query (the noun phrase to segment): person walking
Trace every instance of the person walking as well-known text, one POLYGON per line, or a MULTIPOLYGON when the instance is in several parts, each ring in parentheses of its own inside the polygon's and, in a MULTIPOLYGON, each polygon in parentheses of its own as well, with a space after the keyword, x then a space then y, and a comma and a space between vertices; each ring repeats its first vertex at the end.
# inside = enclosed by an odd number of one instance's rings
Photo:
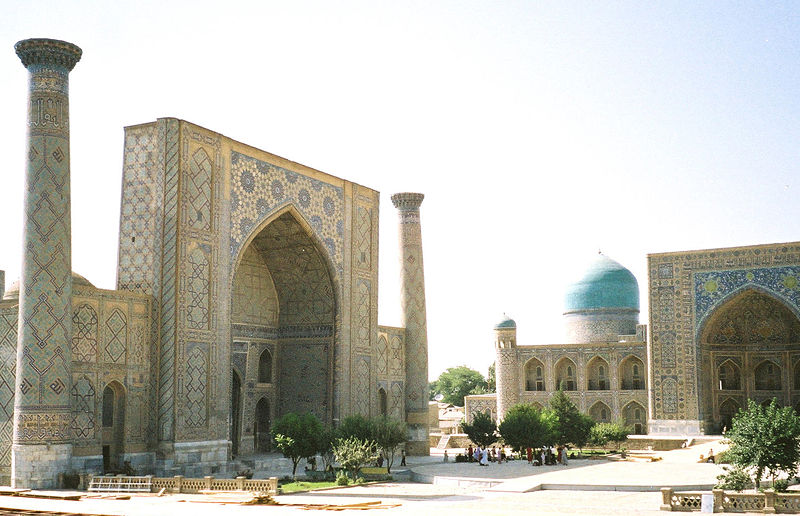
POLYGON ((402 466, 406 466, 406 453, 405 449, 402 449, 401 452, 401 461, 400 465, 402 466))
POLYGON ((527 459, 529 465, 532 465, 533 457, 533 453, 531 447, 527 447, 526 451, 527 459))

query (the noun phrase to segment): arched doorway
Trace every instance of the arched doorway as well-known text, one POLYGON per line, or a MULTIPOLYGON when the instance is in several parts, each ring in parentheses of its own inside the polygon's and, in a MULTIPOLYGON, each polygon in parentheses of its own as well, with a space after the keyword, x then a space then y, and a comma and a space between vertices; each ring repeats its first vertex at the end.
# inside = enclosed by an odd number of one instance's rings
POLYGON ((231 392, 230 421, 231 452, 233 457, 238 456, 241 437, 241 381, 239 373, 234 368, 231 375, 232 379, 231 392))
POLYGON ((773 293, 754 288, 748 288, 731 296, 719 305, 704 321, 699 332, 703 371, 699 384, 702 413, 707 432, 720 432, 724 426, 729 428, 733 414, 750 399, 764 400, 774 397, 786 401, 792 399, 794 382, 791 357, 800 350, 800 318, 773 293))
POLYGON ((254 428, 255 446, 256 452, 266 452, 271 450, 271 437, 270 432, 271 422, 269 401, 265 398, 261 398, 256 405, 254 428))
POLYGON ((116 472, 120 471, 123 462, 122 457, 124 450, 125 391, 118 381, 112 381, 103 389, 101 418, 102 424, 102 446, 103 468, 105 473, 116 472))
MULTIPOLYGON (((333 270, 329 257, 329 246, 320 244, 311 227, 295 209, 289 206, 256 228, 238 256, 233 276, 231 311, 231 335, 234 340, 256 339, 270 348, 261 346, 248 348, 248 353, 259 352, 252 360, 258 367, 241 380, 246 395, 265 399, 275 418, 290 412, 313 413, 324 422, 331 423, 333 413, 333 368, 336 315, 336 299, 333 270)), ((264 445, 254 433, 256 451, 264 445)), ((259 417, 257 410, 254 416, 257 422, 259 417)))

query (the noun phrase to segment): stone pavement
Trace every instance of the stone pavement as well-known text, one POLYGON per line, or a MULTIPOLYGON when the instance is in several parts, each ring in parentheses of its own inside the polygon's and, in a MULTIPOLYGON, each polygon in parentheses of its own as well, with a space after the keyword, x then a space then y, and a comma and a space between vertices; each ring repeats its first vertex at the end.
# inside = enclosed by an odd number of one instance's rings
POLYGON ((671 451, 653 453, 663 459, 656 462, 615 462, 603 460, 570 460, 567 466, 559 465, 538 467, 529 465, 526 461, 513 461, 501 464, 493 463, 483 467, 475 463, 443 463, 441 455, 438 462, 412 466, 414 481, 444 485, 453 485, 482 487, 501 492, 528 492, 541 489, 645 491, 659 491, 661 487, 672 487, 679 490, 691 490, 710 489, 716 482, 716 476, 723 472, 721 466, 696 462, 701 454, 706 455, 711 448, 718 453, 725 448, 719 441, 671 451))
MULTIPOLYGON (((709 449, 707 444, 700 448, 659 453, 664 460, 654 463, 643 463, 572 460, 569 466, 531 467, 524 460, 481 468, 473 463, 441 463, 442 456, 409 458, 409 466, 416 476, 429 474, 436 478, 478 479, 485 484, 466 485, 455 482, 418 483, 394 482, 280 496, 276 498, 283 506, 236 506, 249 495, 224 493, 209 495, 133 495, 131 500, 84 499, 76 502, 8 497, 0 496, 0 508, 14 508, 88 514, 146 516, 190 513, 194 516, 257 514, 309 514, 305 504, 332 504, 341 505, 378 501, 386 507, 377 514, 450 515, 500 515, 531 512, 538 515, 573 514, 598 515, 627 514, 633 515, 660 514, 661 493, 654 491, 625 491, 597 490, 605 486, 637 488, 648 487, 663 481, 663 485, 688 485, 692 483, 712 483, 720 468, 712 464, 697 464, 697 457, 709 449), (539 484, 548 489, 528 492, 530 486, 539 484), (488 482, 496 482, 496 487, 488 488, 488 482), (573 489, 596 489, 589 491, 577 491, 573 489)), ((343 513, 356 513, 346 509, 343 513)))

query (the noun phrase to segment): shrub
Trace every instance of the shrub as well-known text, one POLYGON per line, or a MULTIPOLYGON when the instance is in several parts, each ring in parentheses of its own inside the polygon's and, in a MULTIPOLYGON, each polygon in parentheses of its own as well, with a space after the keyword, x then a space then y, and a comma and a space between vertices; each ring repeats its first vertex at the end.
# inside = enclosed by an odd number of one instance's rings
POLYGON ((789 483, 788 479, 778 479, 773 482, 773 487, 776 492, 784 492, 788 491, 789 483))
POLYGON ((340 471, 337 475, 336 480, 336 485, 339 486, 346 486, 349 484, 349 480, 347 476, 344 472, 340 471))
POLYGON ((734 466, 730 468, 726 466, 724 466, 725 473, 721 474, 717 476, 717 483, 715 486, 716 489, 722 489, 739 491, 739 492, 751 486, 751 480, 749 474, 740 466, 734 466))
POLYGON ((333 450, 336 459, 345 471, 349 472, 351 477, 355 479, 363 466, 376 460, 378 456, 377 446, 374 441, 368 441, 360 439, 357 437, 349 437, 347 438, 339 438, 334 445, 333 450))

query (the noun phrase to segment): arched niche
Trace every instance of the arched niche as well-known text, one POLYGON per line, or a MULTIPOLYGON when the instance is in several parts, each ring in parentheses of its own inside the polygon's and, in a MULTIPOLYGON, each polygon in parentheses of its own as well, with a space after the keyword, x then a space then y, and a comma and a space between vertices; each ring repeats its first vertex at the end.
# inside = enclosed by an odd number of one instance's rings
POLYGON ((620 362, 619 371, 619 377, 622 390, 644 390, 646 385, 645 366, 641 359, 633 355, 629 355, 620 362))
POLYGON ((599 423, 606 423, 611 422, 611 415, 612 413, 610 407, 603 402, 602 401, 598 401, 591 406, 589 410, 589 414, 592 419, 599 423))
POLYGON ((587 390, 610 390, 610 382, 608 362, 601 357, 597 356, 589 361, 586 367, 587 371, 587 390))
POLYGON ((544 373, 544 366, 542 362, 536 358, 532 358, 527 361, 524 368, 525 374, 525 391, 545 391, 546 387, 544 373))
POLYGON ((631 428, 634 434, 641 434, 645 433, 645 428, 647 417, 646 409, 642 405, 635 401, 631 401, 623 408, 622 415, 626 425, 631 428))
POLYGON ((740 390, 742 385, 741 378, 741 371, 738 365, 732 360, 725 360, 718 368, 718 372, 719 390, 740 390))
POLYGON ((258 376, 258 383, 272 383, 272 362, 273 360, 272 355, 269 349, 264 349, 259 357, 258 376))
POLYGON ((573 391, 577 390, 577 368, 574 362, 566 356, 556 363, 555 371, 556 373, 556 388, 566 391, 573 391))
POLYGON ((384 417, 388 416, 388 398, 386 390, 382 387, 378 389, 379 410, 379 414, 384 417))
POLYGON ((760 391, 777 391, 781 390, 782 367, 771 360, 764 360, 754 367, 755 390, 760 391))

